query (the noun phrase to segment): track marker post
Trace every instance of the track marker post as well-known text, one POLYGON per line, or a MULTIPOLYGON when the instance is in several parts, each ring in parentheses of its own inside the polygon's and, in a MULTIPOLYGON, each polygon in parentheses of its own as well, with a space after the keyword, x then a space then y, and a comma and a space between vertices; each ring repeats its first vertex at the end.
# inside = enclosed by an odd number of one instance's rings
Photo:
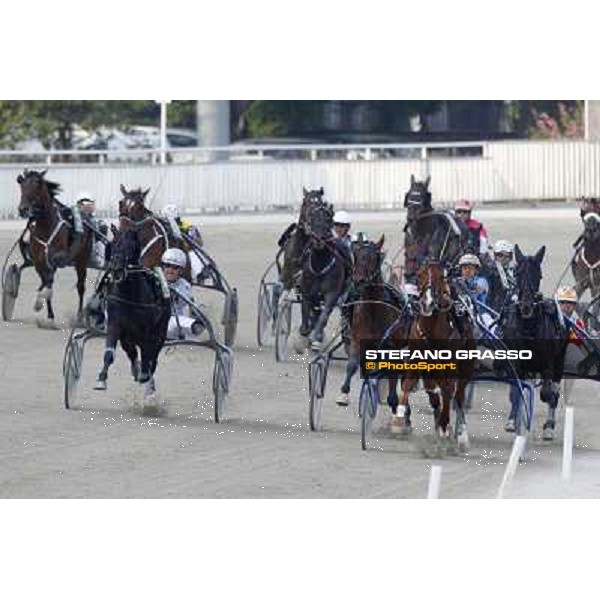
POLYGON ((496 497, 499 499, 503 498, 505 489, 510 483, 514 477, 519 460, 523 453, 526 441, 526 436, 518 435, 515 439, 503 478, 496 497))
POLYGON ((572 458, 574 434, 574 406, 567 406, 565 410, 565 419, 563 443, 562 478, 563 481, 568 481, 571 476, 572 458))
POLYGON ((441 482, 442 466, 438 465, 432 465, 430 471, 429 485, 428 488, 427 499, 439 499, 440 486, 441 482))

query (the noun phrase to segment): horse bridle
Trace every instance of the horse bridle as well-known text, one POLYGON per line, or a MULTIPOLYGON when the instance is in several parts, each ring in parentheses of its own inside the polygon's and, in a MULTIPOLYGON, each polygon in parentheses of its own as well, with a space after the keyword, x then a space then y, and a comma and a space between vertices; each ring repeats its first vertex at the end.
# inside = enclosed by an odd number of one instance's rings
POLYGON ((374 244, 367 242, 358 246, 357 251, 363 249, 371 249, 371 248, 377 252, 377 265, 366 278, 356 281, 354 277, 356 273, 357 261, 354 262, 353 269, 353 279, 359 288, 365 286, 374 284, 376 279, 381 277, 381 268, 384 256, 382 252, 377 250, 374 244))
MULTIPOLYGON (((133 228, 139 236, 139 230, 148 223, 151 223, 154 231, 154 236, 145 244, 140 253, 140 262, 154 244, 164 237, 165 250, 169 250, 169 240, 166 230, 160 221, 146 206, 143 207, 146 212, 146 216, 138 220, 132 218, 127 214, 120 213, 119 219, 128 222, 129 226, 133 228)), ((127 200, 128 208, 129 210, 136 201, 129 199, 122 199, 127 200)))
MULTIPOLYGON (((434 284, 431 271, 431 266, 427 266, 428 279, 427 283, 420 292, 419 304, 421 315, 426 316, 432 316, 434 312, 445 313, 449 312, 453 305, 452 299, 450 293, 448 294, 449 298, 447 305, 440 304, 439 299, 440 292, 434 284), (431 296, 431 309, 425 309, 425 295, 429 292, 431 296)), ((442 274, 441 283, 448 285, 445 275, 442 274)))

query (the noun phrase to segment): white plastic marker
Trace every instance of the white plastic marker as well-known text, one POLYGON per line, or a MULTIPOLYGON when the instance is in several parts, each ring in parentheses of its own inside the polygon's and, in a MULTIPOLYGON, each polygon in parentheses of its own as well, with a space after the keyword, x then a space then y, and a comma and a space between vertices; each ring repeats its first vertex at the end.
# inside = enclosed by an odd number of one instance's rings
POLYGON ((512 480, 516 472, 517 467, 524 450, 526 441, 526 437, 522 435, 517 435, 515 439, 501 485, 498 491, 497 498, 503 498, 505 488, 512 480))
POLYGON ((442 466, 438 465, 432 465, 430 472, 429 486, 428 489, 427 499, 438 499, 439 497, 441 478, 442 470, 442 466))
POLYGON ((569 480, 571 476, 572 457, 574 433, 574 406, 567 406, 565 410, 565 423, 564 428, 563 451, 562 474, 562 480, 569 480))

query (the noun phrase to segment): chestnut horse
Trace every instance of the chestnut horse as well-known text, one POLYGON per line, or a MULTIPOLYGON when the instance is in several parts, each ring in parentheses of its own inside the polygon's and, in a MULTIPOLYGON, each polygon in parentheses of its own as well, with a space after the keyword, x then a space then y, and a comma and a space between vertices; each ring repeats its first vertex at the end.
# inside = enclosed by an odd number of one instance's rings
POLYGON ((60 189, 59 184, 45 179, 46 171, 25 171, 16 178, 21 190, 21 198, 18 210, 20 216, 29 219, 28 227, 30 234, 30 253, 35 268, 41 280, 34 306, 36 313, 42 309, 44 300, 46 301, 48 321, 54 323, 54 313, 51 302, 55 272, 58 268, 73 265, 77 274, 77 289, 79 297, 79 315, 82 311, 87 267, 92 249, 93 235, 82 223, 82 232, 74 233, 74 225, 68 219, 69 208, 62 204, 56 196, 60 189))
MULTIPOLYGON (((413 323, 409 336, 409 350, 450 350, 454 354, 458 350, 476 350, 476 343, 471 324, 463 323, 460 332, 452 315, 453 300, 449 283, 443 267, 435 261, 429 261, 417 272, 417 277, 420 294, 420 314, 413 323)), ((453 399, 455 400, 458 419, 456 435, 461 451, 468 450, 468 437, 463 403, 465 389, 474 372, 475 359, 457 361, 456 377, 428 375, 423 376, 425 386, 434 414, 434 427, 439 436, 445 438, 450 436, 450 411, 453 399), (440 397, 435 388, 441 390, 441 408, 440 397)), ((419 377, 417 371, 409 370, 404 378, 402 386, 403 395, 396 416, 392 418, 391 428, 393 432, 406 433, 410 432, 410 409, 408 400, 409 394, 419 377)))

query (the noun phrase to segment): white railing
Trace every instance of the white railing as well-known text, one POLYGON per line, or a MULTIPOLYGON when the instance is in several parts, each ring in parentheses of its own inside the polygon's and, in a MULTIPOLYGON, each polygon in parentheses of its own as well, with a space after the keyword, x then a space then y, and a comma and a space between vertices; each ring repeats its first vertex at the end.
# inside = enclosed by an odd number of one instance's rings
POLYGON ((327 197, 337 205, 350 209, 374 209, 399 208, 411 174, 421 178, 431 174, 434 202, 450 202, 459 197, 467 197, 479 201, 564 199, 587 195, 600 195, 600 142, 524 142, 481 142, 412 144, 251 146, 235 145, 224 147, 172 149, 167 150, 168 164, 160 164, 161 151, 156 149, 71 151, 53 151, 40 154, 26 151, 0 151, 0 215, 7 216, 15 212, 19 191, 15 178, 24 168, 49 167, 48 178, 62 183, 64 202, 71 202, 81 189, 94 193, 100 211, 114 213, 120 193, 118 185, 150 187, 153 207, 172 201, 192 211, 266 210, 280 207, 297 208, 303 187, 312 188, 323 186, 327 197))

